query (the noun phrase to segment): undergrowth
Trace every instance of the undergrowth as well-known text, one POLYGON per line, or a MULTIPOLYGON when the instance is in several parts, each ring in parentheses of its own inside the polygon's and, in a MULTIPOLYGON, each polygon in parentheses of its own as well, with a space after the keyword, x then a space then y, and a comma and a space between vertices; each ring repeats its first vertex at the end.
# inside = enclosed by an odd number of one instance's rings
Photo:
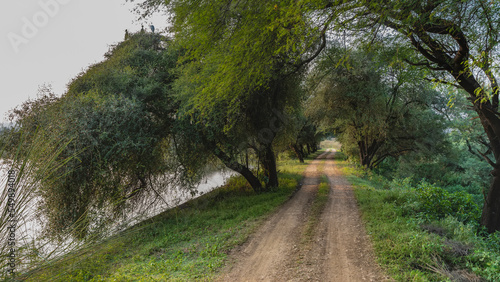
POLYGON ((415 184, 409 179, 388 181, 381 177, 351 166, 344 162, 340 162, 344 172, 353 185, 366 225, 367 230, 372 239, 379 262, 393 278, 399 281, 475 281, 500 281, 500 233, 486 234, 478 223, 481 211, 477 203, 471 195, 462 191, 452 193, 425 181, 415 184))

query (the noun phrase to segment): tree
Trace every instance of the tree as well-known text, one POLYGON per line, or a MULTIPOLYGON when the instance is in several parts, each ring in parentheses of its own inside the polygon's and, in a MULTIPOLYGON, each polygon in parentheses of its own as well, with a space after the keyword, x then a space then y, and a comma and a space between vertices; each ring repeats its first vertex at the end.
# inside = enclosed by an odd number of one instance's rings
POLYGON ((435 93, 429 86, 427 82, 410 79, 412 72, 397 65, 389 66, 384 53, 353 51, 347 54, 338 48, 333 47, 326 52, 316 66, 315 75, 310 79, 315 91, 311 94, 312 98, 308 106, 308 112, 311 117, 322 125, 325 130, 330 130, 338 134, 343 150, 351 156, 357 155, 362 166, 372 169, 388 157, 396 158, 411 151, 429 151, 444 139, 444 124, 441 117, 435 113, 431 107, 436 102, 435 93), (338 61, 342 61, 340 65, 335 65, 338 61))
POLYGON ((43 203, 42 208, 48 219, 47 229, 55 234, 60 234, 75 224, 79 226, 72 234, 77 238, 86 238, 90 231, 98 231, 98 227, 104 227, 129 207, 134 200, 143 196, 148 189, 154 189, 151 183, 156 176, 162 176, 167 172, 175 177, 180 169, 175 161, 170 143, 177 107, 171 92, 171 84, 175 77, 171 72, 177 59, 176 53, 170 52, 167 39, 156 34, 140 32, 135 34, 129 34, 128 39, 111 48, 103 62, 94 65, 74 79, 69 85, 67 93, 60 98, 56 98, 46 95, 15 110, 13 114, 23 129, 28 131, 40 128, 54 136, 62 136, 71 140, 60 154, 61 159, 74 155, 79 156, 67 162, 53 177, 42 182, 39 191, 43 203))
MULTIPOLYGON (((230 168, 240 172, 245 171, 245 176, 256 190, 260 189, 259 184, 237 160, 239 155, 249 148, 257 155, 264 172, 266 187, 276 187, 278 183, 276 164, 273 142, 279 130, 272 130, 277 125, 269 125, 269 121, 285 115, 298 99, 290 85, 298 86, 299 78, 304 66, 314 58, 326 43, 324 29, 319 36, 314 32, 317 28, 316 22, 312 20, 312 6, 319 5, 321 1, 306 1, 298 5, 284 2, 277 4, 273 1, 260 2, 258 6, 249 1, 226 1, 214 0, 201 2, 200 1, 165 1, 171 13, 172 31, 178 45, 184 49, 185 53, 181 60, 184 65, 184 74, 179 81, 180 95, 186 104, 184 115, 189 117, 193 122, 205 127, 198 132, 204 132, 207 144, 211 144, 213 153, 230 168)), ((158 1, 146 1, 141 4, 145 9, 158 7, 158 1)), ((323 15, 314 15, 322 23, 331 21, 331 17, 323 15)))
POLYGON ((356 15, 359 20, 355 23, 372 27, 377 30, 388 28, 393 32, 380 32, 387 38, 411 47, 414 53, 407 57, 407 63, 424 68, 429 71, 431 80, 451 85, 464 90, 477 115, 488 138, 491 154, 483 154, 483 158, 490 164, 493 169, 491 173, 493 179, 486 198, 482 214, 481 222, 490 233, 500 229, 500 129, 498 73, 497 69, 500 31, 500 4, 495 1, 478 0, 468 1, 443 1, 360 1, 357 8, 350 10, 351 15, 356 15))
MULTIPOLYGON (((235 93, 234 97, 226 98, 220 98, 210 101, 212 109, 208 112, 196 109, 192 102, 206 102, 207 98, 201 92, 196 89, 196 82, 191 79, 199 73, 186 72, 182 75, 176 83, 181 108, 178 114, 179 121, 183 128, 190 130, 190 134, 184 138, 184 145, 192 148, 203 147, 203 151, 209 151, 228 167, 244 176, 255 191, 260 192, 264 189, 259 180, 252 170, 248 162, 248 151, 251 150, 257 158, 263 170, 265 184, 267 189, 278 186, 278 180, 274 150, 276 137, 285 133, 288 121, 288 109, 298 102, 297 84, 301 81, 296 75, 282 78, 269 84, 268 88, 240 93, 235 93), (231 99, 240 99, 238 106, 231 106, 231 99)), ((184 71, 190 70, 193 65, 187 65, 184 71)), ((179 132, 183 132, 182 128, 179 132)))
POLYGON ((302 164, 304 162, 304 158, 311 153, 317 151, 318 144, 324 135, 320 132, 319 132, 317 127, 312 120, 307 118, 303 114, 295 115, 297 129, 294 131, 296 132, 292 139, 289 143, 290 148, 302 164))

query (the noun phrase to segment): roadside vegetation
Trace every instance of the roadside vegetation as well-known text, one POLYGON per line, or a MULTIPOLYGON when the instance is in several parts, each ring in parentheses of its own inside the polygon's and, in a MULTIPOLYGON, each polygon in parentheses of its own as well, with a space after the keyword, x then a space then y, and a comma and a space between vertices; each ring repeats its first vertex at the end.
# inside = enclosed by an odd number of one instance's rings
POLYGON ((451 191, 426 181, 414 182, 409 178, 389 180, 381 176, 356 167, 346 161, 338 162, 354 187, 356 196, 365 221, 367 231, 371 238, 380 264, 396 281, 441 281, 445 280, 458 281, 500 281, 500 232, 489 234, 479 223, 481 212, 481 202, 474 199, 476 195, 461 191, 451 191))

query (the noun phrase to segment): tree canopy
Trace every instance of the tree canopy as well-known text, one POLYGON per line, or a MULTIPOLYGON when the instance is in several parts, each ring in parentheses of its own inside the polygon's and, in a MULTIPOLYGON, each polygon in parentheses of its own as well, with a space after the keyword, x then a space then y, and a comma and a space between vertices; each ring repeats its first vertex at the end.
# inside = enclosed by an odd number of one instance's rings
POLYGON ((25 132, 29 132, 39 127, 49 134, 63 136, 70 141, 61 154, 61 158, 77 155, 54 174, 57 180, 47 179, 40 189, 43 203, 41 206, 48 218, 48 230, 60 232, 78 223, 79 228, 75 230, 75 237, 82 238, 86 236, 91 224, 95 230, 102 223, 107 223, 131 202, 127 200, 144 193, 151 188, 150 184, 154 177, 165 173, 178 171, 172 161, 174 157, 169 145, 177 105, 172 98, 170 85, 175 77, 170 70, 175 66, 177 53, 168 52, 168 40, 160 35, 140 32, 131 35, 124 41, 111 48, 103 62, 94 65, 74 79, 68 86, 68 91, 61 99, 47 93, 34 101, 28 102, 13 112, 13 116, 25 132))
POLYGON ((311 100, 308 104, 308 112, 311 117, 322 125, 323 129, 329 129, 337 134, 345 152, 352 156, 358 156, 361 165, 371 169, 388 157, 396 157, 409 152, 424 151, 435 153, 443 146, 445 124, 442 117, 433 111, 433 107, 445 101, 422 79, 414 78, 415 73, 400 64, 392 64, 387 59, 393 57, 381 52, 353 51, 347 54, 341 49, 333 47, 328 49, 318 62, 310 81, 312 91, 311 100), (339 61, 343 62, 335 65, 339 61))

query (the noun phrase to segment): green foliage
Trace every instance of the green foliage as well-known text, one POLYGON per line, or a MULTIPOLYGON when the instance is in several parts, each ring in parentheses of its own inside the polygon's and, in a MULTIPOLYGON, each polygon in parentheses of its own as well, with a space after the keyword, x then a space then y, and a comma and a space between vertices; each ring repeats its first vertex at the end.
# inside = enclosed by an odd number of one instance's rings
MULTIPOLYGON (((487 278, 496 277, 484 275, 495 267, 489 269, 477 262, 476 256, 484 250, 482 246, 490 240, 477 235, 477 223, 471 221, 464 223, 472 212, 476 212, 476 217, 480 214, 480 210, 471 201, 469 196, 464 193, 454 195, 444 190, 424 182, 417 187, 413 186, 411 179, 401 179, 388 183, 385 179, 369 175, 362 178, 350 173, 349 179, 355 187, 356 196, 366 222, 366 228, 372 239, 378 259, 381 264, 396 281, 438 281, 462 279, 478 279, 478 275, 487 278), (461 203, 465 203, 465 208, 460 207, 461 203)), ((496 248, 488 250, 488 264, 500 256, 500 252, 496 248)), ((344 162, 344 172, 350 171, 344 162)))
POLYGON ((436 236, 426 234, 419 229, 418 223, 402 216, 402 211, 398 209, 397 202, 405 201, 404 196, 395 191, 385 191, 363 188, 356 188, 355 191, 363 216, 366 221, 366 228, 372 239, 379 263, 386 269, 393 279, 397 281, 443 281, 444 277, 434 273, 426 269, 426 265, 434 265, 433 257, 441 253, 443 248, 440 239, 436 236))
POLYGON ((419 203, 418 210, 425 219, 441 219, 451 215, 455 217, 460 221, 467 223, 467 222, 478 223, 480 218, 481 210, 479 206, 474 201, 471 195, 465 192, 461 191, 453 193, 449 193, 444 189, 430 184, 424 181, 422 181, 415 189, 416 199, 419 203))
POLYGON ((182 174, 182 168, 175 164, 173 152, 170 147, 170 140, 177 106, 171 95, 171 84, 175 77, 172 73, 177 57, 170 47, 167 39, 159 35, 140 32, 130 35, 125 41, 113 46, 106 55, 106 60, 91 67, 77 77, 69 84, 67 93, 59 98, 46 91, 36 100, 27 102, 13 112, 12 118, 20 124, 23 131, 30 135, 39 126, 47 135, 47 143, 55 136, 61 136, 71 141, 61 153, 61 158, 75 155, 79 155, 59 168, 54 176, 43 181, 39 191, 43 203, 41 207, 49 222, 45 226, 49 233, 60 235, 76 223, 80 227, 71 231, 76 238, 84 238, 90 235, 89 230, 98 233, 124 211, 131 202, 127 199, 142 195, 155 176, 163 175, 166 171, 182 174))
MULTIPOLYGON (((180 45, 187 49, 185 60, 198 60, 203 59, 203 65, 208 66, 211 76, 204 75, 197 78, 203 86, 202 92, 207 98, 205 103, 212 103, 213 97, 224 98, 253 89, 266 88, 269 82, 274 80, 277 73, 290 73, 294 68, 294 64, 299 64, 308 56, 307 52, 316 46, 319 38, 315 32, 315 24, 309 16, 309 12, 322 5, 319 1, 282 2, 278 4, 273 1, 264 1, 257 5, 249 1, 235 3, 226 1, 212 0, 201 3, 194 1, 184 1, 168 1, 167 4, 173 14, 173 28, 180 45)), ((232 99, 235 107, 242 102, 232 99)), ((325 18, 315 17, 324 23, 325 18)))
POLYGON ((415 186, 410 178, 394 180, 390 182, 378 176, 351 168, 345 162, 341 164, 344 172, 350 174, 349 179, 355 187, 355 192, 366 223, 367 230, 373 241, 379 261, 397 281, 435 281, 467 279, 479 279, 479 276, 490 281, 498 281, 498 261, 500 257, 500 251, 498 243, 498 233, 490 234, 484 233, 478 225, 481 210, 474 202, 469 194, 464 192, 452 193, 423 181, 415 186))
POLYGON ((320 59, 309 81, 313 90, 307 106, 307 114, 319 124, 323 130, 336 133, 342 145, 342 151, 352 158, 358 158, 361 165, 371 169, 389 157, 396 158, 411 152, 427 155, 435 155, 445 146, 443 117, 434 112, 431 107, 439 106, 443 102, 435 97, 439 95, 425 82, 414 78, 418 73, 414 70, 403 67, 400 63, 391 64, 397 54, 391 49, 367 52, 360 49, 347 52, 333 45, 320 59))

